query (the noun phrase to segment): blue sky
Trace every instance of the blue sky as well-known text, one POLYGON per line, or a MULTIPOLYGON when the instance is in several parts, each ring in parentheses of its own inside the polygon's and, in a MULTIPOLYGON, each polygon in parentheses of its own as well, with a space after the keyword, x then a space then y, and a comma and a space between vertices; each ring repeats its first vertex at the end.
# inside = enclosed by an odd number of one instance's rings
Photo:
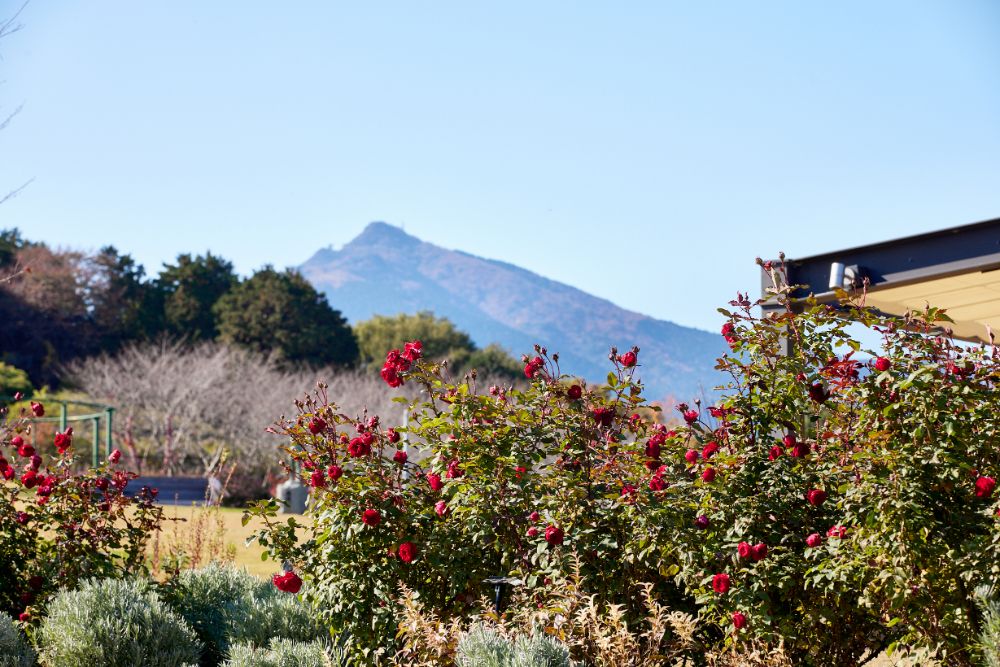
MULTIPOLYGON (((756 255, 806 255, 1000 216, 1000 3, 986 1, 936 2, 375 3, 34 0, 22 14, 23 30, 0 42, 0 112, 25 107, 0 136, 0 189, 5 192, 34 177, 34 183, 0 208, 0 223, 55 245, 92 249, 111 242, 154 270, 180 252, 209 250, 230 258, 244 274, 265 263, 296 266, 322 246, 344 244, 372 220, 385 220, 433 243, 515 263, 647 314, 712 330, 721 322, 715 310, 739 290, 757 290, 756 255)), ((0 0, 0 16, 11 13, 21 1, 0 0)))

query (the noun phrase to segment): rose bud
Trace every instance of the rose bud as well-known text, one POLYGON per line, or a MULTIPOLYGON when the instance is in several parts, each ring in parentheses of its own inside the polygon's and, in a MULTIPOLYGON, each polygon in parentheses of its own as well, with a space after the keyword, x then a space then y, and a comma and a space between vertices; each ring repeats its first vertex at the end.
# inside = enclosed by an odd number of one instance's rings
POLYGON ((806 537, 806 545, 811 548, 819 547, 822 543, 822 537, 817 533, 813 533, 806 537))

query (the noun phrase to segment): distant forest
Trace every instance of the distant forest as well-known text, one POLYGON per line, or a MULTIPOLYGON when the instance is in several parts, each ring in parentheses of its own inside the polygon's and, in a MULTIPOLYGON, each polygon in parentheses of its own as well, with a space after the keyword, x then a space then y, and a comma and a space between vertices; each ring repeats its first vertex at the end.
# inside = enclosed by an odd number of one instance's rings
POLYGON ((0 362, 26 371, 33 386, 59 387, 65 367, 76 359, 105 354, 114 355, 130 344, 169 339, 193 345, 211 340, 259 353, 287 367, 305 366, 370 367, 377 359, 379 346, 401 344, 403 339, 424 338, 458 369, 475 367, 494 375, 513 377, 521 370, 515 360, 495 345, 479 350, 467 335, 429 313, 376 317, 354 328, 297 270, 266 266, 241 280, 230 261, 210 253, 202 255, 181 254, 153 277, 130 256, 109 245, 92 254, 53 248, 42 242, 25 239, 17 228, 0 233, 0 362))

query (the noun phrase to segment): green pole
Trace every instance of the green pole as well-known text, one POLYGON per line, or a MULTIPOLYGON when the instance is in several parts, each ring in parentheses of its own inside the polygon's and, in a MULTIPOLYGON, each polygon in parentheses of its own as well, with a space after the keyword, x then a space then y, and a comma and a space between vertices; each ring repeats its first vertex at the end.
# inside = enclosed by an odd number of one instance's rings
POLYGON ((108 407, 105 411, 105 455, 109 456, 113 448, 112 439, 112 425, 114 408, 108 407))
POLYGON ((65 432, 67 428, 67 421, 68 413, 67 404, 64 400, 60 404, 60 431, 65 432))
POLYGON ((93 431, 92 450, 92 461, 93 467, 97 467, 99 464, 99 448, 100 440, 99 427, 100 417, 94 417, 92 420, 93 431))

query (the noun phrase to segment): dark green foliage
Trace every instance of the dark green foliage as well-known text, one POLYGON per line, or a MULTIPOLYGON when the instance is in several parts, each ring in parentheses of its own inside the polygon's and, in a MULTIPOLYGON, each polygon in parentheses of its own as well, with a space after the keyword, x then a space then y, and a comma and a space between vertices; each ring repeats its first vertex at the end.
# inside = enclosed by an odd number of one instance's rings
POLYGON ((126 342, 153 337, 163 328, 163 319, 157 292, 153 286, 144 281, 145 269, 129 255, 122 255, 112 246, 105 246, 92 260, 94 272, 90 288, 90 304, 93 322, 98 340, 97 345, 102 350, 115 349, 126 342))
POLYGON ((266 354, 273 354, 283 362, 304 362, 317 365, 328 364, 344 365, 353 363, 357 359, 358 347, 354 334, 339 312, 330 307, 324 295, 317 292, 307 280, 294 270, 279 272, 269 266, 258 271, 251 277, 234 288, 219 300, 215 308, 218 324, 220 340, 266 354))
POLYGON ((30 396, 33 390, 30 380, 24 371, 13 366, 0 362, 0 395, 4 395, 11 396, 18 392, 22 393, 26 396, 30 396))
POLYGON ((156 282, 161 294, 163 319, 168 332, 192 341, 211 340, 218 335, 218 325, 213 309, 219 299, 239 283, 231 262, 207 252, 204 256, 179 255, 176 264, 165 265, 156 282))

